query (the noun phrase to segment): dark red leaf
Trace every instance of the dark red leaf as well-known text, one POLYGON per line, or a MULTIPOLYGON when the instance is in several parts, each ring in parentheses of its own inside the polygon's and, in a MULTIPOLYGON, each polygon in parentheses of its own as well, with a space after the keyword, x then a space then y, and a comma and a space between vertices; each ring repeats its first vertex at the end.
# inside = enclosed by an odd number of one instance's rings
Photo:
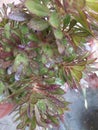
POLYGON ((12 52, 6 52, 2 51, 1 53, 0 51, 0 59, 4 59, 12 56, 13 55, 12 52))

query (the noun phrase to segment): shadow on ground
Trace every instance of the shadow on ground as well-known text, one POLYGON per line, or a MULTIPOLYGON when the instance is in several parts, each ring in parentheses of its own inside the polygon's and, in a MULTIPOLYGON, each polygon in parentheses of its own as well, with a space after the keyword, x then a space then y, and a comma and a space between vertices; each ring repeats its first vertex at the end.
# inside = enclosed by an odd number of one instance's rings
POLYGON ((87 88, 87 97, 88 105, 88 109, 85 108, 84 103, 84 99, 82 93, 83 92, 80 92, 78 93, 73 90, 68 90, 67 94, 65 96, 66 100, 72 103, 72 104, 69 105, 70 111, 65 113, 64 122, 61 122, 60 128, 54 128, 51 130, 98 130, 98 89, 93 89, 89 88, 88 90, 87 88))

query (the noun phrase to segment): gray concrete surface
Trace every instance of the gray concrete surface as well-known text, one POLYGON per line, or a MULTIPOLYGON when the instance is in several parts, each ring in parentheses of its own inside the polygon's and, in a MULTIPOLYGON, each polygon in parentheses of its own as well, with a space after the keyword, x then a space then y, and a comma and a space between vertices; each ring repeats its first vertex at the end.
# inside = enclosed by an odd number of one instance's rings
MULTIPOLYGON (((70 111, 66 112, 64 117, 64 121, 65 122, 61 123, 59 130, 94 130, 98 130, 98 89, 87 89, 87 95, 88 109, 85 108, 84 103, 84 98, 81 92, 78 93, 73 90, 68 90, 67 94, 65 96, 66 100, 72 103, 72 104, 69 105, 69 107, 70 111)), ((57 128, 56 128, 51 130, 58 130, 57 128)))

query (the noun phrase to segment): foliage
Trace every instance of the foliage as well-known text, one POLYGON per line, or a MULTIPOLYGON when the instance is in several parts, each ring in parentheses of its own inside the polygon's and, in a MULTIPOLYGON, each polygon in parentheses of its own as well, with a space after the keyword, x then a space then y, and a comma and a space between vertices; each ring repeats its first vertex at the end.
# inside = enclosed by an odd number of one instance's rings
MULTIPOLYGON (((73 88, 78 88, 80 85, 80 79, 85 75, 85 71, 96 59, 89 59, 90 53, 86 51, 83 43, 87 42, 88 38, 91 36, 95 36, 94 31, 97 26, 98 15, 97 17, 98 9, 98 5, 96 0, 92 2, 90 0, 84 1, 86 0, 61 0, 26 0, 18 5, 11 4, 7 5, 3 5, 3 11, 1 12, 0 33, 0 81, 0 93, 7 95, 3 102, 7 100, 14 103, 14 110, 17 110, 16 116, 16 121, 20 119, 20 123, 16 128, 23 130, 28 126, 30 130, 34 130, 37 125, 46 128, 50 125, 57 126, 59 125, 59 120, 64 113, 67 108, 68 103, 63 96, 66 92, 60 87, 66 83, 73 88), (11 9, 10 13, 7 12, 9 7, 11 9), (56 82, 60 79, 60 83, 56 82)), ((12 112, 12 106, 11 109, 9 108, 12 112)))

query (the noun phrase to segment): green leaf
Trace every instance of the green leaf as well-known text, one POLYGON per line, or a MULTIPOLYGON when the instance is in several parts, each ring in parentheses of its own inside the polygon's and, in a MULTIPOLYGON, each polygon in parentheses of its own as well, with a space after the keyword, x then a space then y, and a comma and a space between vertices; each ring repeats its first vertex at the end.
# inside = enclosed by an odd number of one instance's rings
POLYGON ((45 55, 49 56, 47 57, 52 57, 53 55, 53 51, 52 47, 48 44, 43 44, 42 47, 42 49, 45 55))
POLYGON ((55 28, 58 28, 60 25, 60 21, 59 16, 57 12, 52 12, 50 15, 49 21, 51 25, 55 28))
MULTIPOLYGON (((61 78, 56 78, 55 80, 55 84, 62 85, 64 85, 65 81, 65 79, 61 79, 63 78, 60 76, 61 78)), ((62 75, 64 75, 63 72, 62 75)))
POLYGON ((7 23, 4 27, 4 31, 7 39, 8 38, 9 39, 11 35, 11 31, 10 33, 11 29, 9 23, 7 23))
POLYGON ((27 36, 28 39, 32 41, 37 42, 39 41, 38 37, 32 32, 32 34, 29 33, 27 36))
POLYGON ((82 37, 77 36, 79 35, 74 34, 72 35, 72 39, 73 41, 75 46, 78 47, 79 46, 82 39, 82 37))
POLYGON ((21 24, 20 29, 22 33, 23 34, 27 34, 29 31, 28 26, 24 25, 22 25, 21 24))
POLYGON ((58 89, 52 91, 51 93, 53 94, 64 95, 65 93, 66 92, 62 89, 60 88, 56 88, 58 89))
POLYGON ((28 24, 29 27, 34 30, 41 31, 46 30, 44 29, 48 28, 49 24, 44 20, 39 18, 33 18, 33 20, 32 18, 28 24))
POLYGON ((67 31, 69 31, 76 25, 77 21, 74 19, 72 19, 69 26, 69 30, 67 31))
POLYGON ((47 125, 45 122, 42 122, 41 117, 41 115, 38 109, 37 105, 35 105, 35 114, 36 120, 41 127, 42 125, 45 129, 47 125))
POLYGON ((40 72, 38 72, 42 75, 47 74, 48 70, 48 69, 43 66, 40 68, 40 72))
POLYGON ((65 45, 67 44, 67 40, 65 39, 66 38, 62 39, 62 44, 65 45))
POLYGON ((72 69, 70 70, 72 77, 74 77, 79 83, 80 81, 80 80, 82 77, 82 72, 74 69, 72 69))
POLYGON ((0 83, 0 94, 3 94, 4 89, 5 91, 5 86, 1 80, 0 83))
POLYGON ((47 59, 45 55, 42 55, 41 59, 43 64, 46 64, 47 63, 47 59))
POLYGON ((54 84, 55 80, 54 78, 49 78, 44 80, 46 81, 44 82, 47 82, 49 84, 54 84))
POLYGON ((43 16, 48 16, 49 14, 49 9, 45 6, 43 4, 42 5, 40 1, 26 0, 25 3, 25 5, 29 11, 33 14, 37 15, 38 16, 45 17, 43 16))
POLYGON ((62 80, 63 84, 66 80, 66 76, 65 76, 63 68, 59 68, 58 75, 58 77, 62 80))
POLYGON ((63 38, 63 34, 61 30, 59 29, 55 30, 54 29, 54 34, 57 40, 58 39, 62 39, 63 38))
POLYGON ((0 68, 0 75, 3 75, 7 72, 5 70, 0 68))
POLYGON ((33 118, 31 121, 30 130, 35 130, 36 126, 36 117, 34 115, 33 118))
POLYGON ((59 125, 59 119, 58 121, 57 117, 52 116, 48 116, 48 117, 52 122, 53 123, 57 125, 59 125))
POLYGON ((42 0, 45 5, 48 5, 51 0, 42 0))
POLYGON ((22 122, 17 125, 17 129, 21 129, 24 128, 25 124, 24 126, 24 122, 22 122))
MULTIPOLYGON (((48 73, 46 73, 50 76, 48 77, 54 77, 55 73, 54 75, 54 71, 48 71, 48 73)), ((52 65, 51 67, 53 67, 52 65)))
POLYGON ((76 33, 75 31, 75 35, 77 35, 79 37, 84 38, 82 37, 87 37, 90 33, 86 30, 84 29, 86 28, 81 28, 81 29, 80 33, 78 29, 76 33))
POLYGON ((46 108, 47 110, 46 105, 44 100, 40 100, 37 102, 37 106, 39 109, 40 110, 43 112, 46 112, 46 108))
POLYGON ((21 65, 23 65, 23 68, 26 68, 28 66, 29 60, 28 62, 28 57, 24 54, 18 54, 15 59, 13 66, 13 70, 16 71, 17 71, 17 68, 21 65))
POLYGON ((82 25, 85 29, 86 30, 89 32, 91 32, 89 26, 87 19, 86 13, 83 11, 79 10, 78 13, 79 11, 79 16, 75 15, 75 18, 77 21, 78 22, 82 25))
POLYGON ((31 98, 31 102, 32 104, 36 104, 37 103, 39 99, 43 99, 45 97, 41 94, 32 92, 31 98))
POLYGON ((85 68, 85 66, 81 66, 75 65, 77 66, 73 66, 74 69, 79 71, 83 71, 85 68))
POLYGON ((70 22, 71 18, 69 14, 67 14, 64 19, 63 22, 64 29, 70 22))

